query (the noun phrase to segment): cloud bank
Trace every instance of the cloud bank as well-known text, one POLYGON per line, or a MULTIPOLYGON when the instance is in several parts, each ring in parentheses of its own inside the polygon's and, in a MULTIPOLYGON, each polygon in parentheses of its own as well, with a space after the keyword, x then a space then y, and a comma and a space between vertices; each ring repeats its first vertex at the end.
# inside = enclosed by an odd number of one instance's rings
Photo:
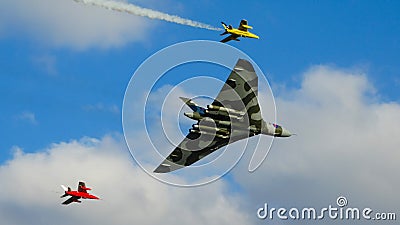
MULTIPOLYGON (((248 159, 242 159, 240 166, 233 171, 238 183, 242 184, 251 199, 251 207, 260 207, 266 202, 272 207, 291 207, 295 206, 304 207, 322 207, 330 204, 335 205, 336 198, 342 195, 347 197, 350 207, 370 207, 382 212, 399 212, 398 203, 400 199, 397 191, 400 181, 397 174, 400 168, 398 161, 400 157, 400 139, 396 136, 400 135, 400 105, 395 102, 379 102, 379 95, 368 79, 367 74, 328 66, 314 66, 304 73, 300 88, 296 89, 284 89, 276 93, 277 115, 280 123, 299 135, 286 139, 276 139, 266 160, 260 168, 253 174, 247 173, 248 159)), ((340 221, 341 224, 364 224, 365 221, 340 221)), ((288 221, 284 223, 295 223, 308 224, 314 221, 288 221)), ((332 224, 330 220, 313 222, 320 224, 332 224)), ((381 221, 382 224, 394 224, 394 221, 381 221)), ((259 221, 260 225, 267 221, 259 221)))
POLYGON ((0 36, 30 35, 40 43, 47 45, 62 47, 71 47, 77 49, 86 49, 92 47, 98 47, 105 48, 122 46, 131 42, 144 40, 148 32, 151 27, 143 18, 114 12, 99 8, 91 7, 87 7, 70 0, 34 0, 28 1, 20 0, 0 1, 0 36))
POLYGON ((210 224, 214 225, 225 224, 248 224, 248 216, 239 210, 238 197, 229 196, 225 182, 217 182, 210 185, 193 189, 179 188, 163 184, 150 177, 139 168, 133 164, 121 137, 107 136, 101 139, 84 138, 67 142, 53 144, 44 151, 36 153, 24 153, 21 149, 15 148, 14 158, 0 167, 0 177, 2 184, 0 195, 0 218, 2 224, 60 224, 130 224, 134 223, 143 224, 210 224), (103 200, 83 200, 82 204, 61 205, 62 200, 58 197, 63 193, 60 184, 68 185, 75 190, 79 180, 86 181, 87 185, 93 189, 92 193, 98 195, 103 200))
MULTIPOLYGON (((0 167, 0 177, 2 184, 0 195, 0 217, 3 224, 68 224, 73 223, 124 224, 137 222, 141 224, 174 224, 178 223, 199 224, 263 224, 271 222, 257 219, 256 210, 266 202, 272 207, 325 207, 330 204, 334 205, 338 196, 346 196, 350 207, 368 207, 381 212, 399 212, 397 188, 400 184, 398 177, 400 152, 400 139, 396 137, 400 132, 400 105, 395 102, 382 102, 367 74, 326 66, 314 66, 305 72, 299 88, 286 88, 275 93, 278 115, 278 122, 299 135, 286 139, 276 139, 266 161, 253 173, 246 172, 252 151, 246 152, 245 156, 229 175, 214 183, 196 188, 178 188, 161 183, 150 177, 133 164, 125 145, 120 137, 107 136, 101 139, 84 138, 63 143, 54 144, 44 151, 27 154, 16 148, 14 158, 0 167), (84 180, 103 201, 90 201, 65 207, 60 205, 61 183, 75 188, 77 180, 84 180)), ((277 224, 332 224, 332 220, 309 221, 305 220, 273 220, 277 224)), ((144 142, 139 131, 136 139, 140 148, 152 147, 144 142)), ((339 224, 364 224, 366 221, 341 220, 339 224)), ((395 224, 395 221, 374 221, 379 224, 395 224)), ((174 179, 181 180, 186 178, 168 174, 174 179)), ((177 121, 169 120, 171 124, 177 121)))

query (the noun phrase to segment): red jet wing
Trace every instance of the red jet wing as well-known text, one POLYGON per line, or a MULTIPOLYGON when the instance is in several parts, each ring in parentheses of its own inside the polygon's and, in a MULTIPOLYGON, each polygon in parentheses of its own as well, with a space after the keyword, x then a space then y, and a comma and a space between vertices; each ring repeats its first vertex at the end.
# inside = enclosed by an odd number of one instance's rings
POLYGON ((100 198, 87 192, 88 190, 92 190, 90 188, 86 187, 84 182, 79 182, 78 187, 78 191, 71 191, 70 187, 69 189, 65 188, 62 184, 63 189, 65 190, 65 194, 60 197, 72 196, 69 199, 62 203, 63 204, 67 205, 73 202, 78 202, 80 203, 81 201, 77 200, 82 198, 85 199, 100 199, 100 198))
POLYGON ((80 197, 73 196, 71 197, 62 203, 62 204, 67 205, 73 202, 80 202, 78 203, 82 202, 78 200, 79 198, 80 197))

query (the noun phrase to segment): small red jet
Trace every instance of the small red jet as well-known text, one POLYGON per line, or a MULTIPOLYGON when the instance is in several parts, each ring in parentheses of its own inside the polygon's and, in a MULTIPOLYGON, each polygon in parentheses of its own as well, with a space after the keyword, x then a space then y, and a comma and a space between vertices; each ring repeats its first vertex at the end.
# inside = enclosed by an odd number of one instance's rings
POLYGON ((61 204, 67 205, 73 202, 81 203, 82 202, 78 199, 100 199, 96 196, 92 195, 87 192, 89 190, 91 190, 91 188, 86 187, 84 182, 80 181, 78 185, 78 190, 76 191, 72 191, 70 187, 67 188, 63 185, 61 185, 65 192, 61 197, 62 198, 68 196, 72 196, 61 204))

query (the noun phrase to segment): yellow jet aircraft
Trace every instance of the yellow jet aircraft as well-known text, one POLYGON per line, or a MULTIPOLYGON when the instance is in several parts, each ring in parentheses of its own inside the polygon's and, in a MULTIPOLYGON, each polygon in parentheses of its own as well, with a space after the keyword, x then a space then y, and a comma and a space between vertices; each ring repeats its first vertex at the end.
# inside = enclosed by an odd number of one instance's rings
POLYGON ((248 31, 248 29, 252 29, 252 27, 248 25, 248 24, 247 20, 243 20, 245 19, 241 20, 239 27, 236 29, 232 27, 232 25, 227 26, 224 22, 221 22, 225 30, 225 32, 219 35, 231 34, 229 36, 222 40, 220 41, 224 43, 230 41, 230 40, 241 41, 237 38, 239 37, 243 37, 260 39, 258 38, 260 37, 248 31))

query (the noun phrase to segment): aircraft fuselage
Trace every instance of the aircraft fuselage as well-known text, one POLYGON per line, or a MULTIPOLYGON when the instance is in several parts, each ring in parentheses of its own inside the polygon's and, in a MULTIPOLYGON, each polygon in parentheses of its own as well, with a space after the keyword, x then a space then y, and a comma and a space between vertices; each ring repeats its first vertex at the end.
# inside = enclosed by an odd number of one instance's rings
POLYGON ((256 35, 247 31, 243 31, 238 29, 233 28, 231 29, 227 29, 226 32, 230 34, 239 35, 237 36, 243 37, 259 39, 259 36, 256 35))
POLYGON ((185 116, 191 119, 198 121, 202 125, 195 125, 190 129, 190 133, 191 132, 214 135, 224 138, 229 138, 229 134, 232 136, 241 136, 243 135, 249 137, 260 134, 279 137, 290 137, 291 133, 279 125, 271 123, 268 123, 262 120, 260 128, 249 126, 248 121, 244 121, 244 113, 236 110, 212 105, 207 105, 207 109, 203 110, 203 113, 195 112, 184 113, 185 116))

